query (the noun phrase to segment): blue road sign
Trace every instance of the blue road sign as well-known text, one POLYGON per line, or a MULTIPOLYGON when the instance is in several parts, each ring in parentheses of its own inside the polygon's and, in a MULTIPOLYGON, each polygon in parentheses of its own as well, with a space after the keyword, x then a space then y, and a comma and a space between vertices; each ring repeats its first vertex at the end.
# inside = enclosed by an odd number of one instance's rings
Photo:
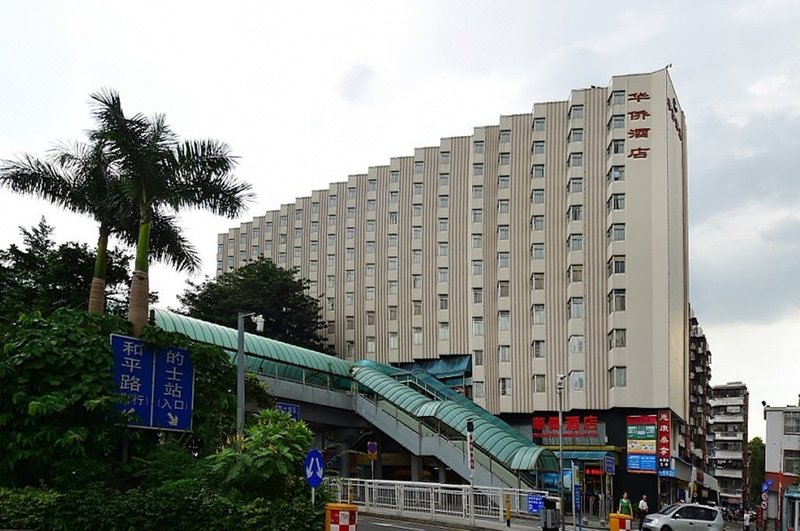
POLYGON ((119 335, 111 335, 111 344, 115 362, 114 380, 119 393, 127 397, 128 401, 117 406, 118 410, 131 416, 128 426, 178 431, 191 431, 194 382, 194 369, 188 350, 176 348, 157 348, 138 339, 119 335))
POLYGON ((611 456, 604 456, 604 468, 605 474, 610 475, 615 475, 615 470, 616 462, 615 457, 611 456))
POLYGON ((304 461, 305 478, 309 485, 313 488, 319 487, 324 477, 324 471, 325 469, 323 456, 319 451, 312 449, 308 453, 304 461))
POLYGON ((627 467, 628 471, 643 471, 656 473, 657 469, 657 461, 655 455, 645 454, 629 454, 627 456, 627 467))
POLYGON ((287 413, 296 421, 300 420, 300 405, 292 403, 284 402, 276 402, 276 409, 287 413))
POLYGON ((527 495, 528 508, 528 512, 534 514, 539 514, 544 507, 545 496, 538 494, 534 494, 532 493, 527 495))
POLYGON ((764 493, 768 492, 769 488, 773 484, 773 480, 769 479, 763 482, 761 486, 761 492, 764 493))
POLYGON ((581 486, 579 483, 575 483, 573 493, 575 509, 579 518, 582 512, 581 509, 581 502, 582 498, 581 491, 581 486))

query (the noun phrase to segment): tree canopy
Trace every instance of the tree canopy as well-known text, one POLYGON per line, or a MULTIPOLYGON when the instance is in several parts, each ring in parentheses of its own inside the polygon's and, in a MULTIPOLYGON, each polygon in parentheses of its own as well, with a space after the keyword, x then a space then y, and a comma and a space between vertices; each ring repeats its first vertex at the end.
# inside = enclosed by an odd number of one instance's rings
MULTIPOLYGON (((306 293, 309 281, 298 277, 297 273, 277 266, 269 259, 259 258, 238 269, 227 272, 198 284, 190 283, 190 287, 179 298, 187 315, 236 329, 239 312, 252 312, 263 315, 265 320, 263 336, 317 351, 326 351, 326 345, 319 332, 323 325, 318 301, 306 293)), ((245 325, 250 331, 255 332, 254 325, 247 320, 245 325)))
POLYGON ((761 492, 760 489, 765 477, 765 445, 763 441, 760 437, 755 437, 748 442, 749 464, 749 499, 753 502, 759 501, 761 492))

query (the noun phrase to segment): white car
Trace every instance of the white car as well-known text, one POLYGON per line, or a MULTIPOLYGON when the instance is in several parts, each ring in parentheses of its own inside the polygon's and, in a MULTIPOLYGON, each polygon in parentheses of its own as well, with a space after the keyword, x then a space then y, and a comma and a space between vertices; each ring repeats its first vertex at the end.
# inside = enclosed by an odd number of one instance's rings
POLYGON ((691 503, 692 504, 673 504, 656 513, 645 516, 643 523, 643 529, 650 531, 723 531, 724 525, 723 517, 718 508, 704 505, 691 503))

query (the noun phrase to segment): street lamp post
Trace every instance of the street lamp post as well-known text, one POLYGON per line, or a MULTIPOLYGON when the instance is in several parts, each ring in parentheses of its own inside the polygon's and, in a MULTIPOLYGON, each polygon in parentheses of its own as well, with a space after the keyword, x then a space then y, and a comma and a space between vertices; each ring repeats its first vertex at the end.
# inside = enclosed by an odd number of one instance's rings
POLYGON ((237 438, 240 445, 243 437, 245 398, 245 367, 244 344, 244 319, 249 316, 252 321, 256 323, 256 328, 258 332, 263 332, 264 326, 264 319, 262 315, 257 315, 253 312, 246 313, 238 312, 238 325, 237 330, 238 334, 237 349, 237 438))
POLYGON ((559 493, 560 515, 561 523, 560 521, 561 530, 565 531, 565 516, 563 494, 563 481, 564 477, 563 458, 563 395, 564 379, 568 376, 563 374, 558 374, 557 377, 556 387, 558 396, 559 417, 559 493))

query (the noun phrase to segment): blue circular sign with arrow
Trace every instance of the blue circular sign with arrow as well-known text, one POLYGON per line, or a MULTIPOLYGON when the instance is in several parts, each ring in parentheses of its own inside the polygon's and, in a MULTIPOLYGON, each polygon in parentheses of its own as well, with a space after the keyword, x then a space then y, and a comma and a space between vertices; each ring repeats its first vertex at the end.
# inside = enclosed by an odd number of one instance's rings
POLYGON ((317 450, 312 449, 308 453, 304 462, 304 469, 306 481, 312 488, 316 488, 320 486, 324 477, 325 469, 324 460, 322 454, 317 450))

